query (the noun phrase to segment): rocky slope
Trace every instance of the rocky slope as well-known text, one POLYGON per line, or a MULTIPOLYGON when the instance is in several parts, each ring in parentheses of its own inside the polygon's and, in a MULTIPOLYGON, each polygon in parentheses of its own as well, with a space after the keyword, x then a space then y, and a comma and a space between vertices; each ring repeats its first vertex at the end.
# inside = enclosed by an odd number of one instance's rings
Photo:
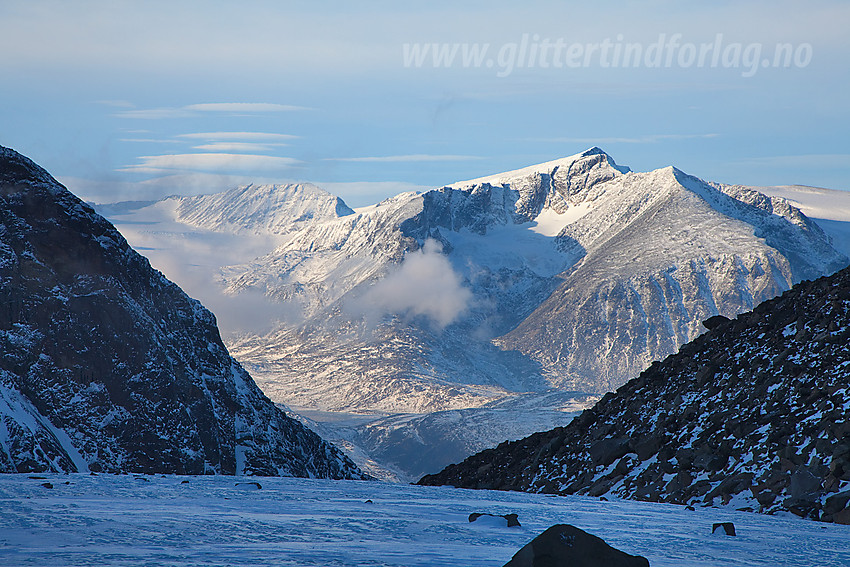
POLYGON ((114 227, 69 192, 36 164, 10 149, 0 149, 0 354, 0 472, 47 471, 127 471, 193 474, 216 473, 358 478, 363 475, 343 454, 276 408, 223 346, 212 314, 168 280, 130 247, 114 227))
POLYGON ((678 353, 658 362, 586 411, 566 427, 558 428, 487 450, 420 480, 421 484, 619 497, 694 505, 720 505, 769 513, 785 511, 814 519, 850 523, 850 313, 850 267, 828 277, 805 282, 731 321, 719 316, 705 321, 710 331, 682 347, 678 353))

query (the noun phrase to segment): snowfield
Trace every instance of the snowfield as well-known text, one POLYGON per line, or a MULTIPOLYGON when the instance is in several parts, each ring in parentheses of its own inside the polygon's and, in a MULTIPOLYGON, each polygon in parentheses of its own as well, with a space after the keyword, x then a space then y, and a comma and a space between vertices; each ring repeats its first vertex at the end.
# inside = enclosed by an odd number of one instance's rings
POLYGON ((614 500, 412 486, 376 482, 216 476, 88 475, 0 475, 0 566, 132 565, 161 566, 215 565, 338 566, 501 566, 527 542, 553 524, 566 522, 599 536, 618 549, 647 557, 652 566, 850 566, 850 526, 817 523, 792 517, 776 517, 714 509, 688 510, 681 506, 614 500), (471 512, 517 513, 522 527, 506 528, 491 521, 468 523, 471 512), (711 535, 713 522, 734 521, 738 536, 711 535))

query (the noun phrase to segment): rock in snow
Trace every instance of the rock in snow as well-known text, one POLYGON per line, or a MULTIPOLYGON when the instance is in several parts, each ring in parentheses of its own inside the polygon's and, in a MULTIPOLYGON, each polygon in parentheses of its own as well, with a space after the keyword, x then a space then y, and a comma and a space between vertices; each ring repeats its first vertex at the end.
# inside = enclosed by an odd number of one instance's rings
POLYGON ((850 267, 833 275, 800 283, 787 292, 730 321, 723 322, 601 400, 566 426, 498 446, 420 480, 421 484, 444 484, 465 487, 618 497, 692 505, 714 505, 767 513, 786 512, 818 520, 850 522, 850 349, 850 267))
POLYGON ((490 513, 472 512, 468 518, 469 522, 475 522, 479 520, 479 518, 485 517, 494 519, 499 518, 497 521, 497 525, 503 525, 507 527, 519 527, 521 525, 518 519, 518 515, 514 513, 500 514, 499 515, 490 513))
POLYGON ((628 554, 610 546, 605 541, 574 526, 566 524, 559 524, 549 528, 521 549, 504 567, 555 567, 559 566, 580 567, 650 567, 647 558, 628 554))
POLYGON ((147 260, 132 250, 115 228, 51 177, 45 170, 12 150, 0 147, 0 472, 47 471, 89 471, 201 474, 211 473, 360 478, 362 473, 339 451, 275 407, 225 349, 212 314, 149 265, 147 260))

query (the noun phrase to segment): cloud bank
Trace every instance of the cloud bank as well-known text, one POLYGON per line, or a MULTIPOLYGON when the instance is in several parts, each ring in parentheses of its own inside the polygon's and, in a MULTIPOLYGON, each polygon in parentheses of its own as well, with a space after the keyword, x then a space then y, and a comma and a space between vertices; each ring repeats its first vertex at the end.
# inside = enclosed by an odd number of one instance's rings
POLYGON ((437 241, 429 239, 420 250, 408 253, 399 267, 371 287, 362 297, 359 307, 365 314, 390 315, 398 315, 404 317, 414 317, 421 316, 428 319, 439 329, 443 329, 454 321, 468 309, 473 297, 472 292, 462 285, 461 278, 453 269, 449 261, 442 253, 442 246, 437 241))

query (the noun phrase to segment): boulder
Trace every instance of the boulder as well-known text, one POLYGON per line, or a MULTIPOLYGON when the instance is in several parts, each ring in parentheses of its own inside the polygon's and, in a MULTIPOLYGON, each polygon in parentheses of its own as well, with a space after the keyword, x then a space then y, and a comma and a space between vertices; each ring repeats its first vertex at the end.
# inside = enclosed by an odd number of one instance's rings
POLYGON ((606 438, 598 441, 590 447, 589 452, 591 459, 595 463, 607 466, 627 454, 630 450, 629 443, 630 439, 625 437, 617 437, 615 438, 606 438))
POLYGON ((810 467, 806 466, 798 466, 791 476, 790 483, 790 494, 792 499, 799 500, 814 500, 819 494, 822 488, 822 480, 824 475, 817 474, 817 472, 810 467))
POLYGON ((712 330, 730 321, 730 319, 724 316, 720 315, 716 315, 707 319, 702 323, 705 328, 709 330, 712 330))
POLYGON ((573 567, 648 567, 649 563, 646 558, 629 554, 612 547, 600 538, 571 525, 559 524, 549 528, 518 551, 504 567, 557 567, 563 565, 573 567))
POLYGON ((736 536, 736 532, 735 528, 734 523, 730 522, 723 522, 719 523, 713 523, 712 534, 714 534, 719 528, 728 536, 736 536))
POLYGON ((850 525, 850 508, 846 508, 834 514, 833 514, 832 518, 834 523, 846 525, 850 525))
POLYGON ((468 520, 470 522, 474 522, 483 516, 491 517, 496 518, 501 518, 505 520, 507 527, 516 527, 521 526, 518 520, 518 515, 514 513, 499 515, 487 513, 482 513, 474 512, 469 515, 468 520))
POLYGON ((845 509, 850 501, 850 491, 845 491, 834 495, 833 495, 826 499, 824 504, 823 511, 828 514, 835 514, 845 509))

